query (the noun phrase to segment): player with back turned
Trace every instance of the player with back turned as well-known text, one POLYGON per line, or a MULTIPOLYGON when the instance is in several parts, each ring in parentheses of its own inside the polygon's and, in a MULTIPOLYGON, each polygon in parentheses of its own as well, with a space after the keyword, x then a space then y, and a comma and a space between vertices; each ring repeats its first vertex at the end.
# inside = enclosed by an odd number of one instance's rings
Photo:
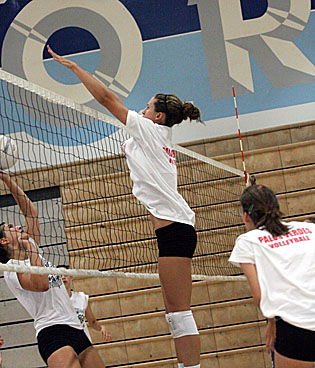
POLYGON ((241 268, 249 282, 255 302, 260 308, 263 314, 268 320, 266 331, 266 345, 268 351, 275 350, 275 368, 313 368, 315 360, 315 267, 315 224, 311 223, 294 221, 286 223, 282 221, 278 201, 272 190, 263 185, 254 185, 246 188, 240 199, 243 211, 243 217, 247 232, 238 237, 229 261, 241 268))

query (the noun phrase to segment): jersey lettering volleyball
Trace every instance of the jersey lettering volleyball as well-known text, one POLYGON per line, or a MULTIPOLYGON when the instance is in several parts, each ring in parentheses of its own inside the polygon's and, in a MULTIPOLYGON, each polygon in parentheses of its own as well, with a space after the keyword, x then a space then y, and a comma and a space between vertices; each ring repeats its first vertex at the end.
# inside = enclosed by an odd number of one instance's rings
POLYGON ((156 124, 133 111, 129 111, 126 124, 126 132, 132 137, 124 143, 122 147, 126 155, 128 166, 130 170, 130 175, 133 182, 133 193, 138 200, 144 205, 151 214, 158 218, 178 222, 185 223, 194 226, 195 219, 195 215, 182 196, 178 193, 177 186, 177 172, 175 152, 171 141, 172 137, 172 129, 166 126, 156 124))
POLYGON ((298 228, 289 232, 288 234, 282 236, 274 237, 270 235, 259 237, 258 238, 258 239, 261 244, 266 244, 270 247, 272 248, 276 248, 293 244, 305 241, 309 241, 311 240, 309 236, 312 233, 310 229, 302 227, 303 228, 298 228))
POLYGON ((315 331, 315 243, 315 224, 302 222, 291 222, 287 224, 290 230, 288 234, 276 237, 273 237, 267 230, 255 229, 239 236, 236 241, 235 246, 230 257, 230 262, 239 267, 240 263, 251 263, 256 265, 257 272, 261 293, 261 297, 260 308, 265 317, 271 318, 278 316, 287 322, 295 326, 315 331))

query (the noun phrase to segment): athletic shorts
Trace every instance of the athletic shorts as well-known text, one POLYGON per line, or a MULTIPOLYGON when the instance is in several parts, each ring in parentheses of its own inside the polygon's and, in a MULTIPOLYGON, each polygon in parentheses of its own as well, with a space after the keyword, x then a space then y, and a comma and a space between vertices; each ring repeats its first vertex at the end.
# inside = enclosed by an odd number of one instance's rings
POLYGON ((52 353, 65 346, 71 346, 78 355, 86 349, 92 345, 85 333, 84 330, 80 330, 72 327, 68 325, 54 325, 49 327, 42 329, 38 334, 37 338, 39 351, 42 358, 46 364, 48 359, 52 353))
POLYGON ((284 321, 280 318, 276 316, 276 338, 274 346, 276 351, 280 354, 288 358, 304 361, 315 362, 315 331, 305 329, 294 326, 284 321))
POLYGON ((167 226, 157 229, 156 231, 159 253, 159 257, 181 257, 192 258, 197 244, 197 237, 196 232, 193 226, 186 224, 175 222, 167 226))

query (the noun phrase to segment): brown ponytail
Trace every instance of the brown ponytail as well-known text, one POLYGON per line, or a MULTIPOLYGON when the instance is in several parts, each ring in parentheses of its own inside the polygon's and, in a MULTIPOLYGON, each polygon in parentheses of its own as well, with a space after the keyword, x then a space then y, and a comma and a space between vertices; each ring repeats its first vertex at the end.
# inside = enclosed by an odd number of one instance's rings
POLYGON ((199 109, 195 107, 192 103, 188 102, 184 102, 183 105, 183 112, 184 120, 185 120, 189 118, 191 120, 200 120, 200 113, 199 109))
POLYGON ((240 199, 243 210, 243 212, 248 213, 257 228, 261 227, 271 233, 274 237, 283 235, 289 232, 288 226, 284 224, 281 220, 283 215, 279 207, 279 203, 273 191, 269 188, 265 186, 261 185, 253 185, 245 189, 240 199))
POLYGON ((201 121, 200 116, 200 110, 191 103, 189 102, 182 102, 176 95, 172 94, 169 95, 160 93, 154 96, 155 100, 154 104, 156 112, 162 112, 166 114, 165 125, 171 127, 182 122, 182 121, 187 119, 201 121))

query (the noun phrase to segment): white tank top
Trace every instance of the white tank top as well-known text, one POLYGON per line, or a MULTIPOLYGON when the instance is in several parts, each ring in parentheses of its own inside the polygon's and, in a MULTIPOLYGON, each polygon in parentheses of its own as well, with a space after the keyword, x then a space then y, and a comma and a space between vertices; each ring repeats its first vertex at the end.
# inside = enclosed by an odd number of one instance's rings
POLYGON ((159 125, 139 115, 134 111, 129 111, 126 124, 126 131, 132 138, 123 143, 122 147, 126 155, 131 178, 133 182, 133 193, 138 200, 144 205, 151 214, 158 218, 188 224, 194 226, 195 220, 195 214, 177 190, 177 173, 175 152, 171 141, 172 137, 172 129, 166 126, 159 125))

